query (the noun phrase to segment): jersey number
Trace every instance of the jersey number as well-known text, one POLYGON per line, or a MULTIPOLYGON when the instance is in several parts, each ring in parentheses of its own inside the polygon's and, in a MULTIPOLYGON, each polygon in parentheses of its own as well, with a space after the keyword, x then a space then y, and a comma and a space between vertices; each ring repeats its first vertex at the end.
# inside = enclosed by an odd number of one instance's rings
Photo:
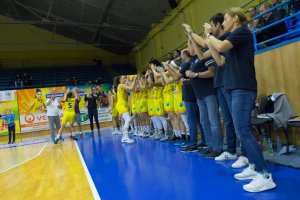
POLYGON ((72 108, 72 103, 70 101, 68 104, 68 108, 72 108))

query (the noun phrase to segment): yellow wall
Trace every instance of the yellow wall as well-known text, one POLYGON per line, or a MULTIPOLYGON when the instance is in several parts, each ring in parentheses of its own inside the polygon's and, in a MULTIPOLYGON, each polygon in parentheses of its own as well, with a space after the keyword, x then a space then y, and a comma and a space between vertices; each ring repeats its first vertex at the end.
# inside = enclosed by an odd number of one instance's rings
MULTIPOLYGON (((101 49, 93 47, 92 45, 88 45, 80 43, 74 40, 67 38, 57 34, 53 35, 52 32, 42 29, 36 27, 31 25, 15 24, 1 24, 0 39, 0 62, 6 67, 9 62, 11 65, 11 60, 26 60, 33 61, 38 58, 46 58, 50 60, 54 58, 67 58, 68 62, 65 64, 71 65, 76 64, 76 60, 72 61, 72 58, 101 58, 104 65, 111 65, 111 57, 116 57, 117 55, 101 49)), ((15 20, 4 16, 0 15, 0 23, 16 22, 15 20)))
MULTIPOLYGON (((250 0, 182 0, 178 8, 170 11, 167 16, 158 23, 154 25, 152 29, 146 37, 136 45, 129 55, 129 59, 131 64, 135 66, 140 70, 144 69, 147 65, 148 62, 151 57, 161 58, 165 56, 169 52, 175 49, 184 47, 187 39, 183 27, 180 25, 185 22, 191 26, 195 32, 199 33, 203 32, 203 24, 208 21, 210 17, 214 14, 218 12, 222 12, 230 7, 235 6, 242 6, 246 4, 250 0), (178 12, 181 8, 182 12, 178 12)), ((256 5, 264 0, 255 0, 244 9, 247 9, 251 5, 256 5)))

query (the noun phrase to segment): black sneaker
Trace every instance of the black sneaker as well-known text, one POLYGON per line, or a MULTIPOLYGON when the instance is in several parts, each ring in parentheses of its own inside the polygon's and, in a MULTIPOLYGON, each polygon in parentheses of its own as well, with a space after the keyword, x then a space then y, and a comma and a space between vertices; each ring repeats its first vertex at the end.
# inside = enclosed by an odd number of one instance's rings
POLYGON ((197 145, 199 149, 206 149, 207 147, 207 145, 202 143, 201 143, 197 145))
POLYGON ((180 152, 185 153, 194 152, 198 152, 198 147, 195 145, 191 145, 186 147, 181 150, 180 151, 180 152))
POLYGON ((75 136, 71 135, 70 138, 72 140, 77 140, 77 138, 75 136))
POLYGON ((213 158, 218 157, 221 153, 222 152, 212 151, 211 153, 207 154, 207 156, 205 157, 209 158, 213 158))
POLYGON ((206 150, 199 152, 199 155, 203 156, 201 155, 207 155, 211 153, 212 151, 207 149, 206 150))

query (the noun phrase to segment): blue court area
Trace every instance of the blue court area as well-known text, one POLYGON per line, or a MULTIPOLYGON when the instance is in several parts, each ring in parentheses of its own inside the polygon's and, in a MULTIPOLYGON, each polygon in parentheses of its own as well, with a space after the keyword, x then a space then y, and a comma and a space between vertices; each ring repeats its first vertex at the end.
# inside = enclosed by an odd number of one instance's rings
POLYGON ((235 170, 231 168, 232 161, 221 162, 217 162, 213 159, 208 159, 195 153, 188 153, 184 154, 179 151, 179 148, 168 142, 164 143, 150 139, 135 138, 136 143, 130 145, 120 143, 121 135, 111 135, 108 129, 103 131, 102 137, 95 136, 94 139, 87 137, 82 141, 78 140, 78 145, 97 189, 102 200, 188 200, 211 199, 240 199, 271 200, 275 199, 286 200, 300 199, 300 170, 294 169, 272 164, 268 164, 277 185, 276 189, 260 193, 250 193, 243 191, 242 185, 250 181, 239 181, 234 179, 233 175, 242 170, 235 170))

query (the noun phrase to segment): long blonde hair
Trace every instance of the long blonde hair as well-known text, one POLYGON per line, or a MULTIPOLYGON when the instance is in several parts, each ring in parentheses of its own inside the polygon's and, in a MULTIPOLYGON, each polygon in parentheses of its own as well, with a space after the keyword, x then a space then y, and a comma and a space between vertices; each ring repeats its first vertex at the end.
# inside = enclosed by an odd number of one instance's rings
POLYGON ((247 16, 244 12, 242 8, 238 7, 233 7, 225 11, 225 14, 228 14, 229 16, 233 18, 233 17, 238 16, 239 20, 242 25, 244 25, 251 21, 251 19, 248 15, 247 16))

